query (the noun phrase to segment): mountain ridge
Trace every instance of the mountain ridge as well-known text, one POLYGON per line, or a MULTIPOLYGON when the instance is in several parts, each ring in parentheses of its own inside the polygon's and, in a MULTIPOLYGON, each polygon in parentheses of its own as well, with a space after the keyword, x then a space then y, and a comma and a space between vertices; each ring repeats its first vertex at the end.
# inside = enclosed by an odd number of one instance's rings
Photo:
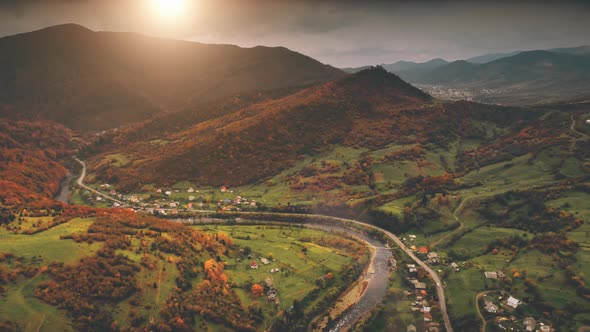
POLYGON ((43 119, 54 120, 74 129, 91 130, 108 128, 144 120, 162 112, 170 112, 241 93, 291 87, 304 87, 344 76, 343 72, 299 53, 280 47, 271 48, 259 46, 247 49, 232 45, 213 45, 150 37, 134 33, 112 32, 95 32, 73 23, 22 34, 0 38, 0 69, 4 74, 0 81, 0 116, 22 119, 43 119))

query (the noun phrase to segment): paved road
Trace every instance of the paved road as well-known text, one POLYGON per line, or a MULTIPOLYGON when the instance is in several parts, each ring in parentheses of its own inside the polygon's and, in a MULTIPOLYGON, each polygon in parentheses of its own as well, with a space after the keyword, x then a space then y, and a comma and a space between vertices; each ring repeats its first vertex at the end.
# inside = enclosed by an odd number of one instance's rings
POLYGON ((106 199, 111 201, 116 202, 122 205, 127 205, 122 201, 118 200, 108 195, 101 192, 90 187, 85 185, 83 182, 86 175, 86 166, 85 162, 81 160, 76 157, 74 157, 75 160, 82 165, 82 171, 80 176, 77 180, 77 184, 81 187, 98 195, 106 199))
POLYGON ((385 234, 396 243, 397 246, 401 249, 421 267, 428 273, 435 283, 439 300, 439 304, 440 310, 444 320, 444 324, 447 332, 453 332, 453 330, 448 313, 446 305, 446 301, 444 291, 441 280, 434 270, 433 270, 415 255, 397 236, 390 232, 382 229, 373 225, 368 224, 353 220, 343 219, 342 220, 359 224, 364 226, 382 231, 385 234))

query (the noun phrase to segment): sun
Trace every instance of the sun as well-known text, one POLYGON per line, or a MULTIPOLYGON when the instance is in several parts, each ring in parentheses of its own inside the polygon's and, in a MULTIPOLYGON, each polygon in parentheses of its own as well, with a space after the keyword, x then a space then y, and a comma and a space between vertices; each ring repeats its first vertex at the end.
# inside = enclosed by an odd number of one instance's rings
POLYGON ((187 8, 187 4, 188 0, 151 0, 153 9, 157 12, 157 14, 163 17, 171 19, 177 18, 181 17, 187 8))

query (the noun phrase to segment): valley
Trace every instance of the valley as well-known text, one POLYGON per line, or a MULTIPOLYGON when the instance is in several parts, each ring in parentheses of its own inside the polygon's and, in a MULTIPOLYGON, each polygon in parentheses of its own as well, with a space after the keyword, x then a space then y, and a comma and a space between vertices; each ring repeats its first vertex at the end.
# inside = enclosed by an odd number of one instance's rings
POLYGON ((244 47, 161 38, 133 32, 95 31, 76 24, 65 24, 0 38, 0 152, 0 331, 330 331, 483 332, 508 331, 583 331, 590 326, 590 154, 589 54, 587 46, 490 53, 461 60, 400 61, 380 66, 347 67, 342 70, 284 47, 244 47))

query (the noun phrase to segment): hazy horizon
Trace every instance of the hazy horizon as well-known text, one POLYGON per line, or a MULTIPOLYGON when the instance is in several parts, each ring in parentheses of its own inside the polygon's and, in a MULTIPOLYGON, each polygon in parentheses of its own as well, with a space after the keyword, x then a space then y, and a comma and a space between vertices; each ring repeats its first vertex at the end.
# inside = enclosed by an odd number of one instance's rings
POLYGON ((577 46, 589 44, 586 32, 590 30, 590 3, 584 1, 548 2, 520 1, 516 2, 456 1, 369 1, 365 2, 343 1, 243 1, 233 0, 222 3, 206 0, 187 1, 182 12, 166 17, 150 8, 151 0, 48 0, 44 1, 32 0, 16 1, 0 0, 0 37, 36 30, 59 24, 76 23, 97 31, 130 31, 155 36, 207 43, 232 44, 244 47, 262 46, 283 46, 337 67, 353 67, 395 62, 401 60, 421 62, 436 58, 452 61, 490 53, 577 46))

